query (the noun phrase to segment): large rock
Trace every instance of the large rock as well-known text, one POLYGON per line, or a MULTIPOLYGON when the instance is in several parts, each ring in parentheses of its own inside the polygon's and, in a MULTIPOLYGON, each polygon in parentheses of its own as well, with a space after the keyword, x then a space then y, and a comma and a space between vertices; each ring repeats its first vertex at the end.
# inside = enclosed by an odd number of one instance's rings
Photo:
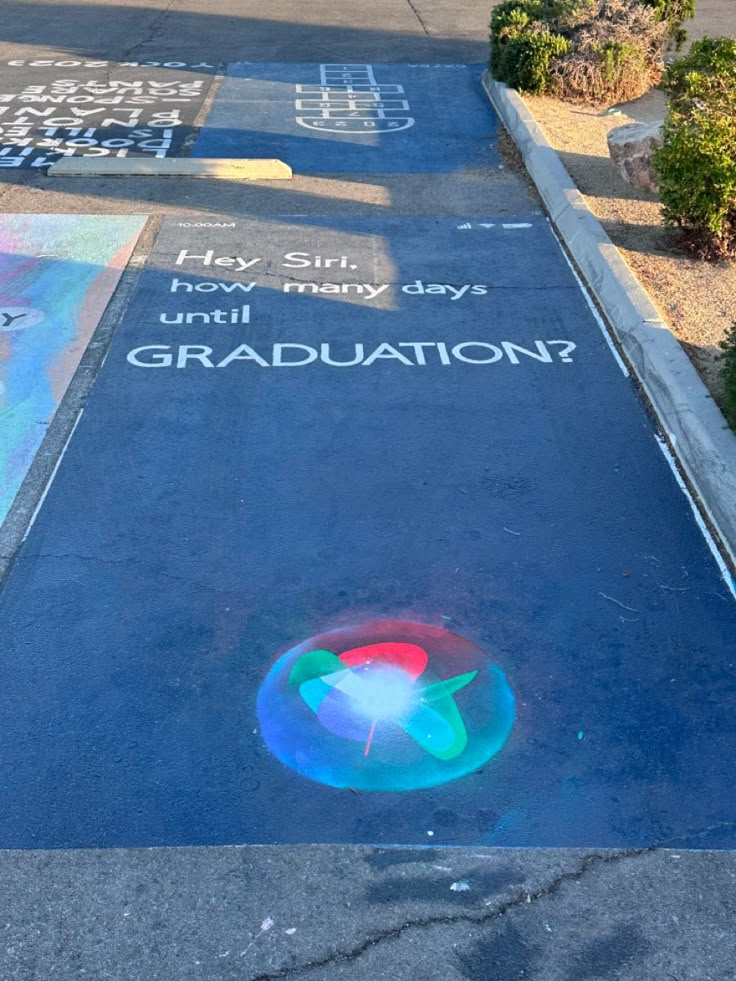
POLYGON ((662 146, 662 132, 663 120, 651 123, 633 124, 618 127, 610 131, 607 138, 610 156, 627 182, 641 189, 657 192, 656 178, 652 164, 653 151, 662 146))

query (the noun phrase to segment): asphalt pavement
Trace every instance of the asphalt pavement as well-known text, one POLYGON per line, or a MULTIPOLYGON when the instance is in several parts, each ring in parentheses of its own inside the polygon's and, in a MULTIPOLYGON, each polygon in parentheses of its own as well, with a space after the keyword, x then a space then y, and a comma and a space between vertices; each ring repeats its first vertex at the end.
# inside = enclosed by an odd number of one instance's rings
MULTIPOLYGON (((0 815, 2 979, 439 979, 568 981, 735 978, 732 664, 734 612, 731 584, 657 440, 656 428, 552 233, 537 197, 471 78, 486 59, 487 5, 475 2, 276 3, 57 3, 6 3, 0 30, 3 93, 70 97, 118 81, 131 97, 69 137, 115 152, 150 153, 149 139, 171 140, 164 152, 231 156, 283 147, 294 162, 294 181, 254 186, 229 181, 52 178, 33 161, 69 122, 33 122, 32 146, 12 149, 0 171, 0 206, 5 214, 127 215, 100 262, 114 272, 92 315, 83 295, 64 308, 70 324, 91 316, 95 339, 73 337, 76 355, 25 475, 1 532, 5 804, 0 815), (385 679, 421 675, 418 650, 429 652, 427 691, 443 683, 441 711, 420 726, 386 702, 385 679), (379 701, 359 725, 336 702, 340 692, 358 692, 378 662, 379 701), (372 96, 345 104, 323 89, 346 84, 372 96), (309 657, 335 649, 343 660, 318 674, 309 657), (314 741, 305 748, 289 728, 289 712, 314 741), (350 132, 367 124, 382 131, 364 144, 350 132), (355 145, 373 148, 365 166, 355 145)), ((57 240, 32 223, 4 233, 4 243, 46 234, 68 282, 90 276, 86 229, 57 240)))

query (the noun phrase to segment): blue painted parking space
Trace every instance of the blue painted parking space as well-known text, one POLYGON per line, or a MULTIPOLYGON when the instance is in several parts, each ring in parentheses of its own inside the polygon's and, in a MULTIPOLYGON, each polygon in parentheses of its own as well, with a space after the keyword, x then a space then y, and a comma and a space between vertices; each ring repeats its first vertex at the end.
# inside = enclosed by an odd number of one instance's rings
POLYGON ((275 157, 285 160, 296 173, 442 173, 498 164, 496 149, 497 122, 479 86, 483 65, 368 64, 364 63, 233 63, 216 98, 193 152, 198 157, 275 157))
POLYGON ((544 217, 520 217, 215 219, 195 229, 190 220, 167 219, 46 500, 0 596, 3 807, 0 811, 0 847, 93 847, 272 842, 733 847, 731 762, 736 751, 733 639, 736 623, 733 584, 700 527, 628 375, 606 340, 544 217))

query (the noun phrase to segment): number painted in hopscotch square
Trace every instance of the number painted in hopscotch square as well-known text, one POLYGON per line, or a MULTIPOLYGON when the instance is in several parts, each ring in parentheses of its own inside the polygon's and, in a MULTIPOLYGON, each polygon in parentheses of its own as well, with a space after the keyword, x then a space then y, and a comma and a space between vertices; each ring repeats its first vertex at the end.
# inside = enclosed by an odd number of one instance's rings
POLYGON ((373 67, 367 64, 321 64, 319 84, 296 84, 295 108, 297 124, 308 129, 366 135, 378 132, 396 132, 414 126, 415 119, 409 115, 410 107, 408 100, 399 97, 405 95, 403 86, 396 84, 380 84, 376 82, 373 67))

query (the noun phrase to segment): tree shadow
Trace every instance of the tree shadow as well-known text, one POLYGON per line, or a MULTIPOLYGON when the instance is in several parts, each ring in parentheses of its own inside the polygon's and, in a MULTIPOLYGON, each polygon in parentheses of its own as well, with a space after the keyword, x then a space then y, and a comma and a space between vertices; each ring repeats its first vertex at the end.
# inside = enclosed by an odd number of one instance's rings
POLYGON ((652 945, 645 937, 639 925, 634 922, 615 924, 602 935, 598 936, 586 943, 576 952, 570 956, 570 966, 565 981, 600 981, 621 976, 619 972, 624 968, 629 968, 633 963, 641 961, 652 949, 652 945))
POLYGON ((470 888, 451 890, 453 874, 436 871, 430 868, 426 876, 400 876, 384 879, 370 886, 366 891, 366 901, 372 904, 419 903, 439 904, 445 907, 450 903, 467 907, 479 907, 484 899, 498 895, 507 887, 523 881, 523 876, 513 869, 504 867, 491 871, 475 872, 468 874, 470 888))
POLYGON ((141 11, 140 7, 73 2, 41 2, 30 5, 20 0, 11 0, 3 6, 0 43, 27 45, 97 59, 116 61, 172 60, 193 61, 213 58, 216 63, 249 60, 323 61, 327 60, 428 61, 470 62, 487 60, 486 40, 427 35, 411 10, 397 12, 405 18, 403 30, 375 28, 376 12, 370 5, 332 5, 329 10, 330 24, 324 24, 326 9, 317 10, 311 20, 302 7, 303 20, 295 19, 293 8, 284 11, 283 19, 225 14, 179 9, 141 11))
POLYGON ((601 155, 574 153, 558 149, 556 153, 582 193, 593 197, 654 202, 658 201, 657 194, 636 187, 626 182, 622 177, 608 155, 601 155))
POLYGON ((492 936, 482 938, 456 956, 462 976, 469 981, 526 981, 535 977, 535 972, 540 965, 544 952, 538 944, 532 944, 517 927, 507 921, 501 929, 494 932, 492 936))

